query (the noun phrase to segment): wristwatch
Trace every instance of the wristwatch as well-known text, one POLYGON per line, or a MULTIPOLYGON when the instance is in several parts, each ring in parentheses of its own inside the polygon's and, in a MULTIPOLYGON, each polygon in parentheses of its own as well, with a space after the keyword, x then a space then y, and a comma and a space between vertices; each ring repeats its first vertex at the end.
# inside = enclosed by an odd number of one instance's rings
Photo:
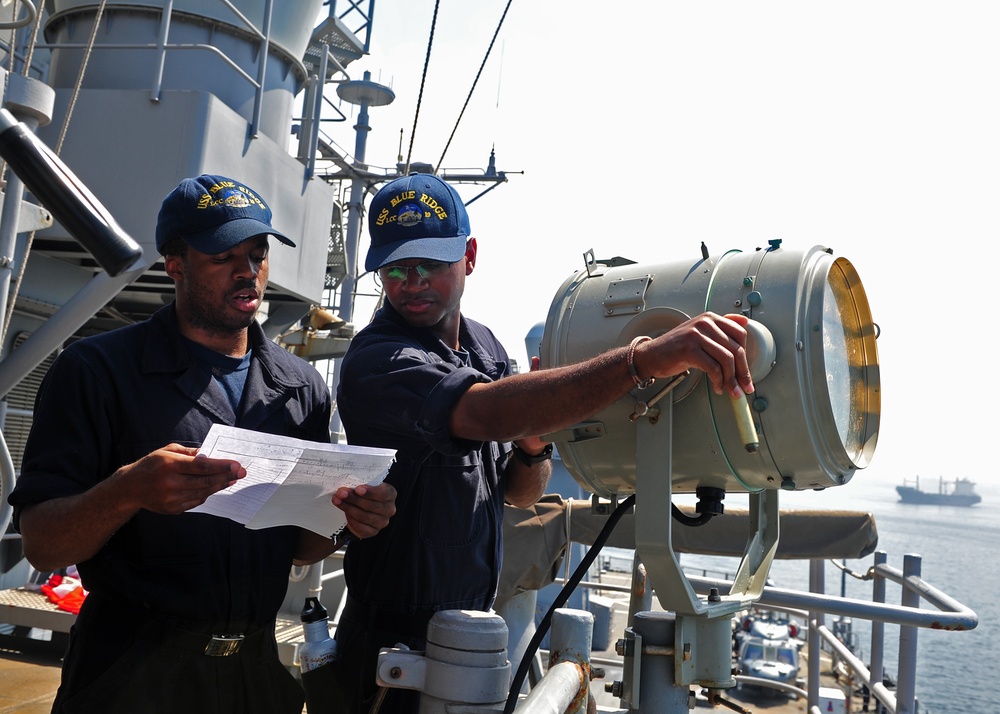
POLYGON ((550 443, 546 444, 542 451, 536 455, 530 455, 512 442, 513 454, 524 464, 529 467, 547 460, 551 459, 553 451, 553 445, 550 443))

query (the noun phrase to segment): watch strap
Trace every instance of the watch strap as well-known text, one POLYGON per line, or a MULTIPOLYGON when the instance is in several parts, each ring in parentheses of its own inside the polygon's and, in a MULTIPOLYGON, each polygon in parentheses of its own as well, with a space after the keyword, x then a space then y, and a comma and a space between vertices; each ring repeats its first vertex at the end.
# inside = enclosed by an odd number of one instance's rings
POLYGON ((512 442, 513 452, 514 456, 520 461, 527 466, 532 466, 552 458, 553 450, 553 445, 550 443, 546 444, 542 452, 536 455, 530 455, 512 442))

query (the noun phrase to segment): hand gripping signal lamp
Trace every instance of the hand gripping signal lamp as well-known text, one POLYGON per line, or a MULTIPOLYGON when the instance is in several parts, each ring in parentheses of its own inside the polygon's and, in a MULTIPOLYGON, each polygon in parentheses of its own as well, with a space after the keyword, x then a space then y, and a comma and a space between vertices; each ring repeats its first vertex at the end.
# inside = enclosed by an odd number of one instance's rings
POLYGON ((619 258, 603 262, 586 253, 584 269, 567 279, 556 294, 547 317, 540 352, 542 365, 555 366, 577 362, 642 336, 656 337, 700 312, 741 313, 750 318, 747 351, 756 392, 738 400, 715 394, 703 373, 695 372, 637 388, 584 423, 550 436, 575 481, 595 495, 612 499, 635 494, 635 546, 663 608, 676 614, 673 631, 673 683, 687 695, 687 684, 700 684, 712 690, 732 687, 730 616, 760 597, 778 541, 778 490, 822 489, 847 483, 856 470, 868 466, 877 440, 880 406, 876 332, 863 286, 852 264, 820 246, 801 253, 787 250, 777 240, 754 252, 731 251, 712 258, 704 246, 699 260, 644 266, 619 258), (750 493, 748 540, 731 592, 701 599, 682 572, 671 544, 671 494, 698 493, 701 514, 720 513, 725 491, 750 493))

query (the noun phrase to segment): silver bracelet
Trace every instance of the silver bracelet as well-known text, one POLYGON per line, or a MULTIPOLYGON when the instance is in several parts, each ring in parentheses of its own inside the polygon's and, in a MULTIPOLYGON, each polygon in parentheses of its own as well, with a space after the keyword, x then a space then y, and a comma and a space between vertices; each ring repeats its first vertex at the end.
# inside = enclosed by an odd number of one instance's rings
POLYGON ((645 380, 641 380, 637 373, 634 361, 635 350, 637 345, 641 343, 653 339, 648 336, 636 336, 630 343, 627 355, 627 364, 629 373, 637 387, 641 389, 648 388, 655 382, 655 377, 651 377, 645 380))

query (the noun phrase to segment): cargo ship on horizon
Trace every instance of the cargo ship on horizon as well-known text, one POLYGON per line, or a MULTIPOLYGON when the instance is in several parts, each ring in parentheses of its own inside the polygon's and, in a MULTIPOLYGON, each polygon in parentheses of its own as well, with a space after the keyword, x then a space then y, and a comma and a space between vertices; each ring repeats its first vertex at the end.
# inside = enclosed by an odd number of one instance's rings
POLYGON ((966 507, 972 506, 982 501, 981 497, 975 490, 975 483, 966 478, 957 478, 953 481, 945 481, 941 476, 937 492, 921 490, 919 484, 918 476, 910 486, 905 479, 903 485, 895 487, 902 503, 961 506, 966 507))

